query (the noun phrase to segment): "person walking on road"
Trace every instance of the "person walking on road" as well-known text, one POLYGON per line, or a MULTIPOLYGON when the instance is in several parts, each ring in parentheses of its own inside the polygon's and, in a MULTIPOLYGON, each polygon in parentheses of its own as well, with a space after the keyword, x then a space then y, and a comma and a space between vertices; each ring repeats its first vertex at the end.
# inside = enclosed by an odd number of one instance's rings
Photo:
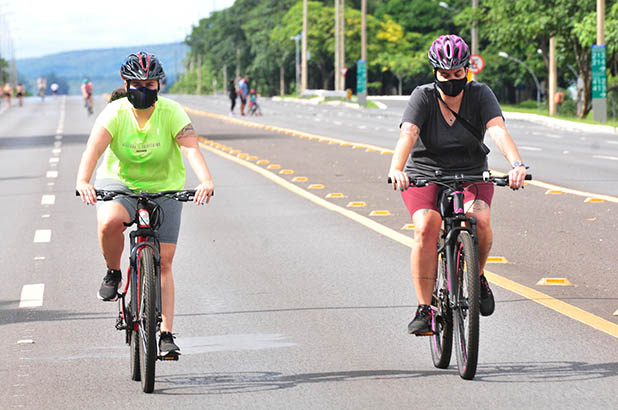
MULTIPOLYGON (((436 277, 437 261, 437 245, 441 223, 441 217, 436 204, 440 186, 433 184, 419 188, 410 186, 409 177, 434 177, 437 169, 444 175, 467 174, 480 174, 488 168, 487 157, 489 150, 483 143, 484 133, 488 133, 512 167, 508 173, 510 187, 514 189, 522 188, 527 168, 522 162, 517 148, 506 128, 500 106, 493 92, 487 85, 473 81, 468 83, 467 78, 470 55, 470 49, 463 39, 455 35, 443 35, 434 40, 428 52, 428 59, 433 68, 435 82, 416 87, 410 97, 401 121, 399 138, 393 156, 389 173, 394 188, 402 190, 402 197, 415 226, 414 243, 411 253, 411 271, 419 304, 415 316, 408 326, 408 333, 420 335, 431 334, 431 299, 436 277)), ((483 273, 492 243, 492 232, 490 224, 490 209, 494 188, 492 183, 476 184, 464 193, 466 214, 476 217, 477 225, 481 291, 480 312, 484 317, 493 314, 495 304, 493 294, 483 273)))
MULTIPOLYGON (((146 52, 138 52, 127 57, 121 67, 121 75, 127 90, 127 98, 120 98, 108 104, 98 117, 93 127, 80 163, 75 187, 85 204, 97 203, 95 189, 122 190, 129 192, 160 192, 168 190, 183 190, 185 183, 185 170, 181 153, 185 156, 198 179, 194 201, 197 205, 208 203, 214 190, 212 176, 198 145, 198 137, 188 116, 179 104, 159 95, 159 82, 164 76, 164 71, 157 57, 146 52), (97 171, 94 186, 89 183, 99 159, 104 153, 103 159, 97 171)), ((112 301, 117 299, 122 277, 120 269, 121 258, 124 245, 124 222, 129 222, 135 211, 136 201, 124 198, 97 204, 98 233, 101 249, 107 266, 107 270, 97 296, 104 301, 112 301)), ((175 343, 172 335, 174 308, 174 282, 172 272, 172 264, 181 221, 182 203, 168 198, 160 198, 155 201, 162 207, 165 217, 160 227, 162 321, 160 327, 159 349, 162 356, 179 353, 179 348, 175 343)))
POLYGON ((248 94, 248 78, 249 77, 245 76, 240 80, 239 85, 239 90, 238 94, 240 98, 241 102, 240 109, 241 116, 245 115, 244 111, 246 106, 248 94))
POLYGON ((235 87, 234 80, 230 80, 228 88, 228 94, 230 101, 230 115, 234 115, 234 110, 236 103, 237 95, 237 91, 235 87))

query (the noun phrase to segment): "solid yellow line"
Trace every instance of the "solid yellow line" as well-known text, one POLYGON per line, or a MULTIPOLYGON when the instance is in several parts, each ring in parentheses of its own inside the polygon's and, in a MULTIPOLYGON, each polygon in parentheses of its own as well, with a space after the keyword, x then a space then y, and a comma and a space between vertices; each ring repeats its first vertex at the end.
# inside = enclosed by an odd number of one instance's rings
POLYGON ((560 313, 612 336, 618 338, 618 325, 579 308, 554 298, 550 296, 493 273, 485 270, 485 275, 488 280, 495 284, 560 313))
MULTIPOLYGON (((202 147, 222 157, 237 163, 258 173, 272 181, 318 205, 347 217, 401 244, 413 248, 413 239, 354 212, 336 205, 319 197, 252 163, 237 158, 209 146, 204 143, 199 143, 202 147)), ((508 279, 489 271, 485 270, 487 279, 505 289, 529 299, 573 319, 618 338, 618 325, 581 309, 508 279)), ((548 189, 561 189, 569 193, 574 193, 578 191, 553 186, 535 181, 531 182, 537 182, 537 186, 554 187, 548 189)), ((214 114, 206 116, 220 117, 226 121, 230 118, 214 114)), ((613 202, 618 202, 616 197, 613 202)), ((232 122, 241 122, 237 120, 232 122)))

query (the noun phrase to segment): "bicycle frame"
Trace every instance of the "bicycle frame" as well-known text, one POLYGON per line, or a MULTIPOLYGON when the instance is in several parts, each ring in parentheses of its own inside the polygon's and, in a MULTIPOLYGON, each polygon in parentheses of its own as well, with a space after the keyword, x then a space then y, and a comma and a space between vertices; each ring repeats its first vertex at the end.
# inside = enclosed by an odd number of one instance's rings
POLYGON ((440 193, 440 203, 442 203, 442 198, 446 196, 452 198, 452 215, 448 214, 449 209, 440 209, 441 214, 444 224, 444 229, 441 235, 441 245, 438 250, 438 254, 442 254, 446 261, 446 271, 449 289, 450 299, 450 307, 453 309, 459 309, 462 303, 453 294, 453 289, 457 289, 457 267, 460 261, 455 259, 457 238, 460 232, 467 231, 472 238, 476 247, 478 247, 478 240, 476 230, 476 218, 471 216, 466 216, 464 209, 464 189, 463 182, 457 181, 454 189, 447 188, 440 193))

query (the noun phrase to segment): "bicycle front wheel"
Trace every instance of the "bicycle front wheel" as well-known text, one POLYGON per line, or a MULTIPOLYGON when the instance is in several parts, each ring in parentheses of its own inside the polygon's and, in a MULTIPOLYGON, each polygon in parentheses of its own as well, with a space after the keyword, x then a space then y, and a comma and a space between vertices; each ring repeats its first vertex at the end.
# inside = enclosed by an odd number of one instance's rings
POLYGON ((149 247, 143 247, 139 253, 139 264, 138 268, 139 276, 139 329, 138 333, 140 341, 139 346, 139 352, 142 390, 146 393, 150 393, 154 390, 155 372, 155 366, 157 358, 156 330, 157 324, 156 297, 157 293, 156 278, 154 263, 154 257, 152 251, 149 247))
POLYGON ((453 327, 452 316, 449 304, 447 276, 446 275, 446 262, 444 258, 439 257, 438 262, 437 276, 432 297, 432 330, 433 334, 430 339, 430 343, 433 363, 435 367, 444 369, 449 367, 452 351, 452 339, 453 327))
POLYGON ((464 379, 472 379, 475 375, 477 367, 479 342, 479 332, 480 288, 478 254, 476 246, 472 238, 468 232, 462 231, 457 238, 455 261, 457 271, 457 287, 454 291, 455 305, 453 312, 456 337, 456 351, 459 374, 464 379))

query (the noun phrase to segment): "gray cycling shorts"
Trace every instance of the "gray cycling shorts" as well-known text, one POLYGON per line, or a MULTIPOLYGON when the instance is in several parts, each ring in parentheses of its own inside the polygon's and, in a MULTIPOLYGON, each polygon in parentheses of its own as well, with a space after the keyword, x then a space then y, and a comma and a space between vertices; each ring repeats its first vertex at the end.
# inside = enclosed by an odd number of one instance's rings
MULTIPOLYGON (((163 221, 159 229, 159 234, 160 242, 176 244, 179 234, 182 210, 183 203, 169 198, 162 197, 153 200, 160 205, 163 212, 163 221)), ((128 193, 133 193, 127 186, 118 181, 111 179, 103 179, 95 181, 94 185, 96 190, 107 190, 124 191, 128 193)), ((107 202, 119 202, 127 211, 130 218, 135 216, 137 199, 122 197, 116 198, 112 201, 96 201, 97 210, 107 202)))

